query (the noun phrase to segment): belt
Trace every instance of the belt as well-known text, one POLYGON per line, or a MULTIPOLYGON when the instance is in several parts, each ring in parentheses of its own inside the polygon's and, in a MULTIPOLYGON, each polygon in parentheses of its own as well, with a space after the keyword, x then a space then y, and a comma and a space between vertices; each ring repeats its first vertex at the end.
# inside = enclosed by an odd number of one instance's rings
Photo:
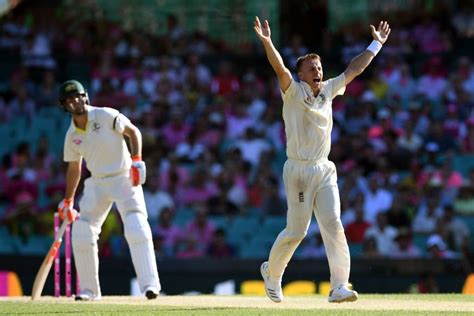
POLYGON ((316 159, 300 159, 292 157, 288 157, 288 160, 297 161, 295 162, 310 163, 320 163, 327 162, 329 161, 327 157, 324 157, 316 159))

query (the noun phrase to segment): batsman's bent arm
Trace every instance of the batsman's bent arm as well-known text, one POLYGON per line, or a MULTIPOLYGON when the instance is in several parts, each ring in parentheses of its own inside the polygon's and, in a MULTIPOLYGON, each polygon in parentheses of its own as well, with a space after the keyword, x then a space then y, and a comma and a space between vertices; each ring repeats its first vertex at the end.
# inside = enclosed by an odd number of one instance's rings
POLYGON ((64 233, 68 224, 68 220, 66 218, 62 223, 60 227, 56 238, 50 248, 40 267, 40 268, 35 278, 33 285, 31 299, 35 300, 40 297, 44 287, 44 285, 56 255, 60 249, 61 244, 64 233))

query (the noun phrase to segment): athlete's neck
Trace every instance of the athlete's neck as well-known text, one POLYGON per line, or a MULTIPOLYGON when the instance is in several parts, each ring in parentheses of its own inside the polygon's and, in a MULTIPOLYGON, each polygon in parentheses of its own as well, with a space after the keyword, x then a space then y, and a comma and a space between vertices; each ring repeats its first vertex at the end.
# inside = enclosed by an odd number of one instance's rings
POLYGON ((317 97, 319 94, 321 89, 319 88, 315 89, 312 89, 314 97, 317 97))
POLYGON ((87 110, 85 113, 78 115, 73 115, 73 120, 76 127, 80 129, 85 130, 87 125, 88 116, 87 115, 87 110))

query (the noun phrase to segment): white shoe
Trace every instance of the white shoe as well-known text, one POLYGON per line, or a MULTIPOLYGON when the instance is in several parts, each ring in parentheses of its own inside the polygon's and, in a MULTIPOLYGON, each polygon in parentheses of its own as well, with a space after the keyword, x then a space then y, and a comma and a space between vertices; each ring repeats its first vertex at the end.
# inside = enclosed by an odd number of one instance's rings
POLYGON ((101 297, 102 296, 93 294, 92 291, 88 290, 84 290, 78 295, 76 295, 75 300, 78 301, 92 301, 101 300, 101 297))
POLYGON ((157 288, 152 286, 148 286, 145 291, 145 295, 149 300, 154 299, 159 295, 159 292, 157 288))
POLYGON ((281 286, 281 279, 277 281, 272 281, 268 273, 268 262, 263 262, 260 268, 260 271, 265 284, 265 288, 266 294, 272 301, 277 302, 277 303, 282 301, 283 300, 283 296, 281 286))
POLYGON ((352 285, 350 284, 342 284, 344 285, 340 285, 334 289, 331 290, 329 295, 328 302, 332 303, 351 302, 356 301, 358 298, 358 294, 356 291, 352 290, 352 285))

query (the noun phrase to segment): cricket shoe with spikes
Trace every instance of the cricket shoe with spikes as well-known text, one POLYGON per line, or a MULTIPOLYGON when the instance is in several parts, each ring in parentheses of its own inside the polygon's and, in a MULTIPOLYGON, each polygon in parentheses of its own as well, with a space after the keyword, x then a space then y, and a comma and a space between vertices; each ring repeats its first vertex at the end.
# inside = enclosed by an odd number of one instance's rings
POLYGON ((277 280, 278 281, 271 280, 270 276, 268 272, 268 262, 263 262, 260 268, 260 271, 265 284, 265 288, 266 294, 272 301, 277 302, 277 303, 282 301, 283 297, 281 285, 281 279, 277 280))
POLYGON ((78 301, 94 301, 101 300, 101 297, 102 296, 93 294, 90 290, 82 290, 80 294, 75 297, 75 300, 78 301))
POLYGON ((343 284, 336 287, 337 288, 331 290, 329 295, 328 302, 332 303, 353 302, 357 300, 358 298, 358 293, 352 289, 352 285, 350 284, 343 284))
POLYGON ((159 297, 159 292, 157 288, 155 287, 147 287, 147 289, 145 291, 145 295, 149 300, 154 299, 156 299, 158 295, 159 297))

